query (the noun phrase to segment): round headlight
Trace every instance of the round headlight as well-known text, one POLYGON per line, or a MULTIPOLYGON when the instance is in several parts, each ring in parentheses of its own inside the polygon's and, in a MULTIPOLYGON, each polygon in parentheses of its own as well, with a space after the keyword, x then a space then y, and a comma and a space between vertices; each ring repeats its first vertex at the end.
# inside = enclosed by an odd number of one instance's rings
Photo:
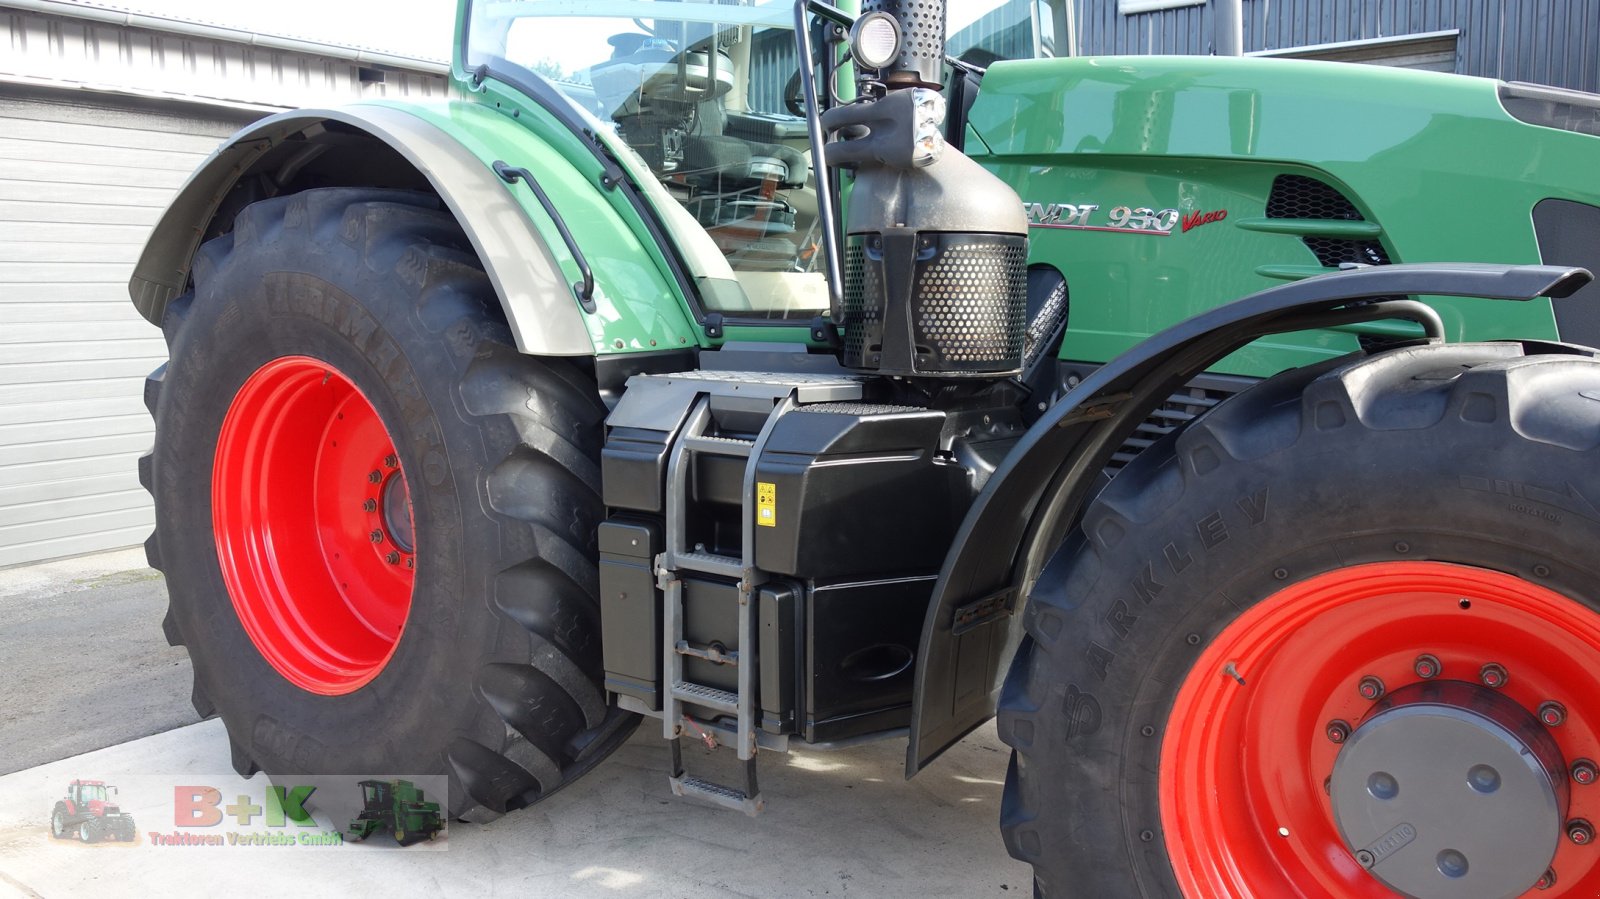
POLYGON ((882 11, 873 11, 857 19, 852 28, 850 39, 851 52, 857 63, 865 68, 876 70, 881 69, 893 62, 899 54, 901 42, 900 26, 894 17, 882 11))

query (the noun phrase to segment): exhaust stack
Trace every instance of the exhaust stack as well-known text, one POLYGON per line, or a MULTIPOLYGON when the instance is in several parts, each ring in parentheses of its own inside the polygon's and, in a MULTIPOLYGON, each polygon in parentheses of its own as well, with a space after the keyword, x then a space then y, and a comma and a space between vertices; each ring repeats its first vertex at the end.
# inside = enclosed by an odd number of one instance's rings
POLYGON ((941 378, 1001 378, 1021 370, 1026 322, 1027 225, 1019 196, 1005 184, 946 142, 943 95, 945 7, 943 0, 865 0, 850 39, 858 73, 858 100, 826 111, 820 124, 838 139, 826 146, 826 164, 854 170, 855 178, 845 225, 844 312, 844 365, 883 375, 941 378))

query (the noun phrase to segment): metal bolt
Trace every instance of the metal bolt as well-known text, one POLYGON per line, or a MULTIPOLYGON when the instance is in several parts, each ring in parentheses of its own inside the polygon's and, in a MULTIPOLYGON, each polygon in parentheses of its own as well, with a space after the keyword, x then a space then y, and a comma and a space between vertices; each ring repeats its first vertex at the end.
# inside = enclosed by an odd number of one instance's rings
POLYGON ((1539 706, 1538 713, 1539 720, 1548 727, 1557 727, 1564 723, 1566 716, 1566 709, 1561 703, 1554 701, 1546 701, 1539 706))
POLYGON ((406 569, 415 569, 415 557, 408 557, 406 560, 406 569))
POLYGON ((1495 689, 1501 688, 1507 683, 1509 676, 1505 668, 1497 663, 1490 662, 1482 666, 1479 673, 1480 680, 1485 686, 1495 689))
POLYGON ((1342 744, 1350 736, 1350 725, 1345 721, 1341 719, 1336 719, 1329 722, 1326 728, 1326 735, 1329 741, 1336 744, 1342 744))
POLYGON ((363 502, 362 507, 364 511, 369 513, 377 511, 377 503, 375 499, 369 498, 363 502))
POLYGON ((375 484, 380 483, 382 479, 382 473, 378 470, 375 469, 369 473, 368 478, 369 482, 375 484))
POLYGON ((375 529, 370 532, 369 537, 372 543, 380 543, 383 539, 383 533, 380 529, 375 529))
POLYGON ((1421 654, 1414 660, 1414 672, 1421 679, 1431 679, 1439 675, 1442 670, 1442 665, 1437 657, 1430 654, 1421 654))
POLYGON ((1375 862, 1375 858, 1371 852, 1363 849, 1356 852, 1355 857, 1359 864, 1367 868, 1372 867, 1375 862))
POLYGON ((1547 870, 1534 885, 1534 888, 1540 890, 1548 890, 1556 884, 1556 874, 1553 868, 1547 870))
POLYGON ((386 455, 383 461, 385 466, 392 468, 398 467, 398 459, 396 454, 391 453, 386 455))
POLYGON ((1358 685, 1358 691, 1361 697, 1369 701, 1375 701, 1381 698, 1385 692, 1384 684, 1377 676, 1367 675, 1362 678, 1358 685))
POLYGON ((1568 821, 1565 828, 1568 839, 1576 845, 1587 845, 1593 842, 1595 836, 1593 826, 1586 819, 1573 819, 1568 821))
POLYGON ((399 564, 400 560, 400 554, 396 551, 390 551, 386 556, 386 561, 390 564, 399 564))
POLYGON ((1570 769, 1570 775, 1573 781, 1581 785, 1589 785, 1595 783, 1600 777, 1600 772, 1593 761, 1585 758, 1574 761, 1570 769))

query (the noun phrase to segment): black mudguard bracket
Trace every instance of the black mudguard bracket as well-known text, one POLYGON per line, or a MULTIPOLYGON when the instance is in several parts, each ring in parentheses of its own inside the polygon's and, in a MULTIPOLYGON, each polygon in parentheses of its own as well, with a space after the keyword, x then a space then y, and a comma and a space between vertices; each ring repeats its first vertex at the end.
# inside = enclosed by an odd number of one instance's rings
POLYGON ((1074 524, 1094 482, 1122 441, 1171 391, 1252 340, 1268 335, 1384 318, 1405 318, 1421 323, 1432 341, 1443 339, 1439 319, 1431 308, 1412 300, 1373 301, 1378 297, 1402 295, 1458 296, 1520 301, 1568 296, 1592 280, 1589 272, 1577 267, 1462 264, 1398 264, 1336 272, 1272 288, 1190 318, 1151 337, 1094 372, 1040 418, 1005 458, 969 511, 945 559, 929 605, 918 654, 906 772, 908 778, 995 713, 1002 674, 1020 638, 1015 597, 1025 596, 1053 548, 1074 524))

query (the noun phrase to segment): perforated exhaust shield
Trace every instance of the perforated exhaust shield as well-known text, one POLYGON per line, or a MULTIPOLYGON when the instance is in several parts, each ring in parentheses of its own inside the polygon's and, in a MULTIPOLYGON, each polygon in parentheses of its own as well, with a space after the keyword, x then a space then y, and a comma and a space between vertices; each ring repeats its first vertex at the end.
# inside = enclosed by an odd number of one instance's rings
POLYGON ((1003 376, 1021 369, 1026 327, 1026 238, 1019 235, 968 233, 927 233, 898 235, 892 232, 882 235, 853 235, 846 250, 845 307, 845 365, 884 374, 958 376, 1003 376), (885 245, 898 237, 915 241, 915 253, 886 255, 888 259, 912 259, 910 274, 885 270, 885 245), (890 309, 900 311, 910 320, 902 323, 888 320, 890 309), (911 288, 903 303, 890 302, 903 291, 904 284, 911 288), (910 345, 901 337, 910 334, 910 345))

